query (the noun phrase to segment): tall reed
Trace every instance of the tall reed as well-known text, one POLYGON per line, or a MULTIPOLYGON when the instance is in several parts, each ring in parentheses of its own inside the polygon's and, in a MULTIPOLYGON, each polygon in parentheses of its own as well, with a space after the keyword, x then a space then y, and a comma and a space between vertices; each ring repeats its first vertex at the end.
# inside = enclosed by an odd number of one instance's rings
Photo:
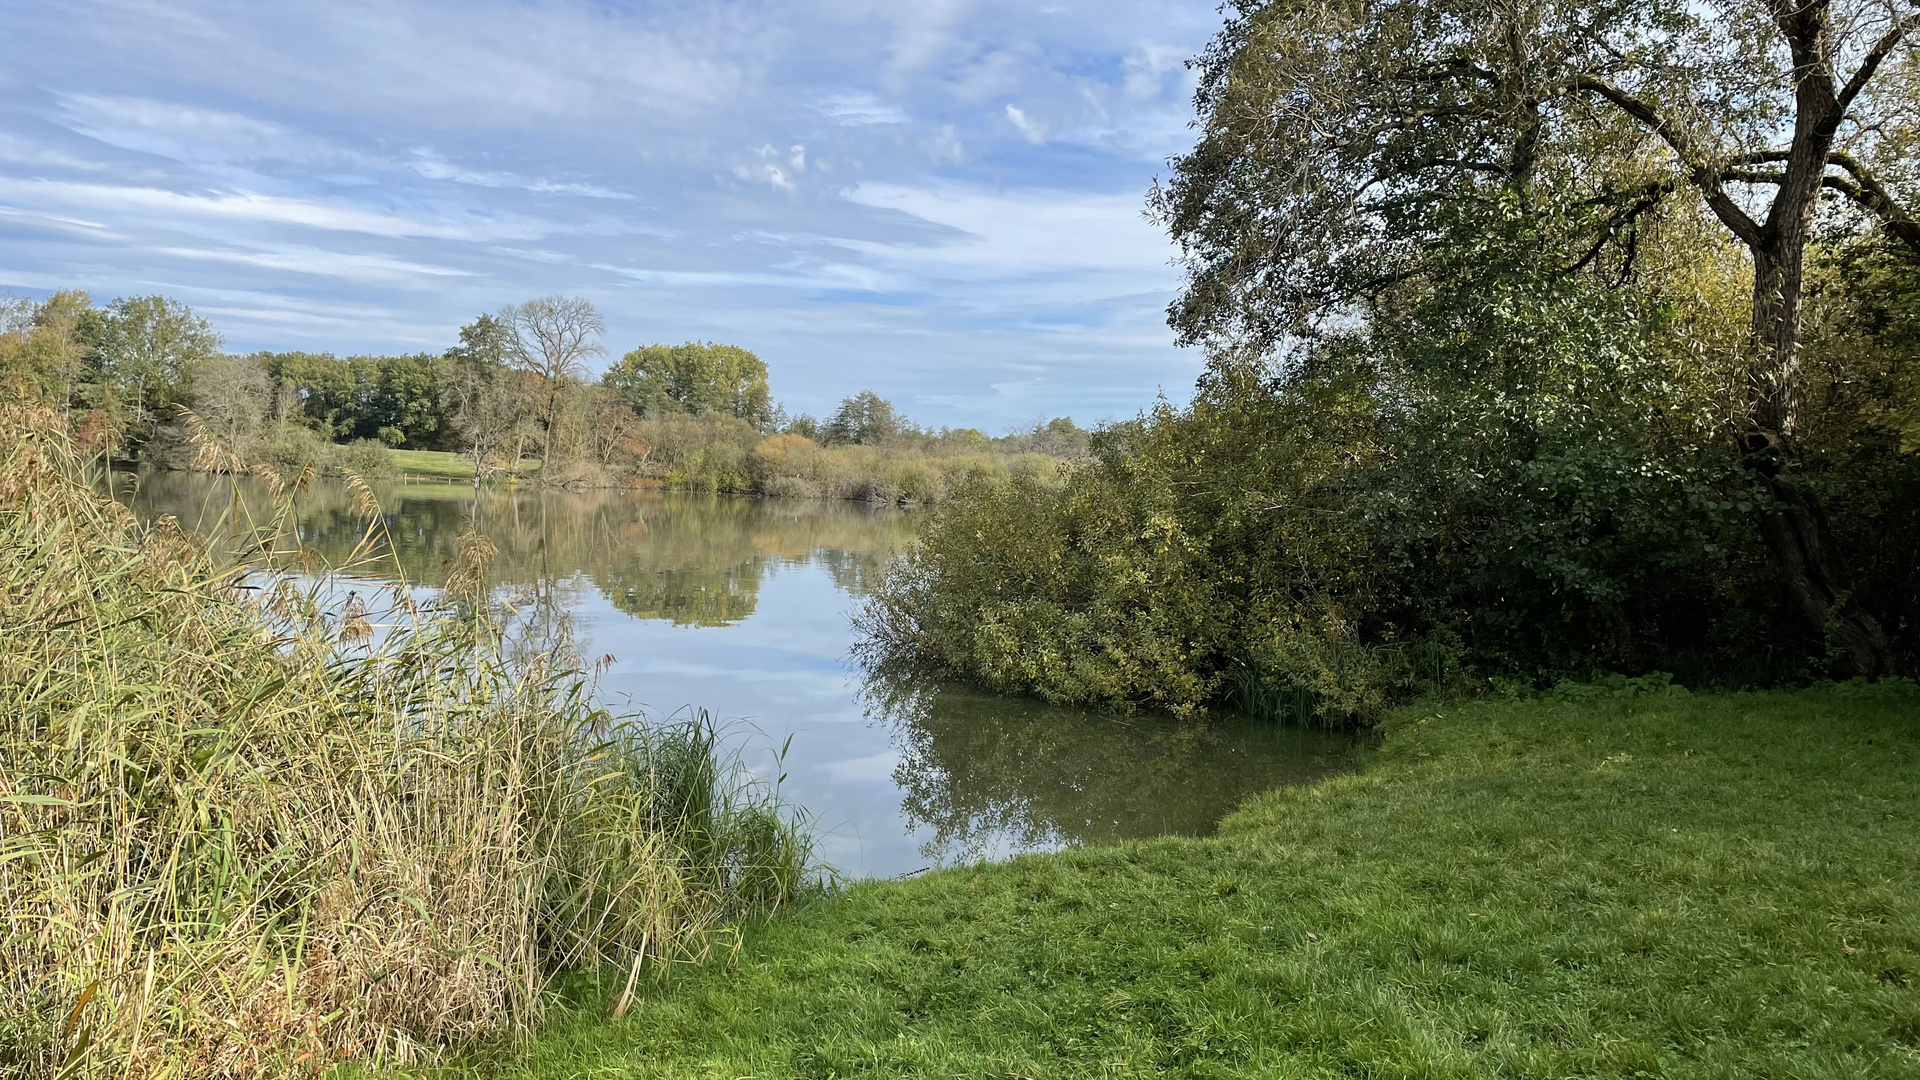
POLYGON ((768 800, 731 788, 700 720, 672 730, 624 722, 594 705, 590 679, 559 654, 510 655, 480 579, 485 541, 464 544, 443 610, 420 610, 400 596, 389 626, 337 586, 225 569, 206 544, 166 520, 146 528, 95 489, 55 416, 0 406, 0 1077, 256 1077, 309 1073, 346 1058, 416 1061, 469 1041, 525 1031, 538 1018, 549 981, 567 970, 617 968, 635 993, 643 969, 710 955, 730 918, 783 904, 802 882, 806 844, 768 800))

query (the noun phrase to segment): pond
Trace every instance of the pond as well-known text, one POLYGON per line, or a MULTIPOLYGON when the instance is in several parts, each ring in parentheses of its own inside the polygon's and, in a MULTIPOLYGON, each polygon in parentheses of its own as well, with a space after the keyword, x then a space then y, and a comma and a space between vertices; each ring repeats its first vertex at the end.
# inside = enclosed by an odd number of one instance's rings
MULTIPOLYGON (((821 859, 849 877, 889 877, 936 866, 1071 845, 1173 834, 1204 835, 1239 802, 1260 790, 1317 779, 1350 765, 1354 743, 1343 736, 1230 720, 1191 725, 1154 717, 1114 717, 945 685, 871 687, 849 657, 856 636, 850 616, 891 558, 911 542, 919 518, 914 512, 848 503, 608 491, 578 493, 488 489, 478 497, 465 485, 408 483, 376 488, 393 550, 347 569, 355 577, 438 587, 457 537, 472 523, 498 547, 489 578, 502 591, 541 596, 565 613, 577 651, 590 662, 610 656, 599 686, 608 704, 662 717, 702 707, 720 720, 729 751, 811 819, 821 859)), ((215 529, 234 503, 233 482, 192 474, 154 473, 123 494, 141 515, 172 514, 189 528, 215 529)), ((322 484, 300 500, 298 520, 302 542, 338 567, 364 532, 343 485, 322 484)), ((264 494, 243 486, 243 502, 264 494)))

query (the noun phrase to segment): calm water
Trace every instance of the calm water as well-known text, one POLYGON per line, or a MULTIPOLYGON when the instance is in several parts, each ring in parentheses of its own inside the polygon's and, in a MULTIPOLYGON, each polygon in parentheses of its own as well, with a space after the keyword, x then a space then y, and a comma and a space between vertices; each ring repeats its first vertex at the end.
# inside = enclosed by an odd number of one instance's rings
MULTIPOLYGON (((1069 845, 1168 834, 1205 834, 1237 803, 1254 792, 1324 776, 1348 764, 1352 744, 1344 738, 1250 723, 1200 726, 1143 718, 1115 718, 947 686, 868 688, 847 656, 855 638, 849 615, 889 559, 913 538, 915 514, 855 504, 626 493, 484 492, 477 507, 467 486, 417 484, 381 489, 392 557, 354 568, 355 575, 438 586, 456 538, 472 519, 499 549, 489 577, 505 591, 550 596, 567 615, 581 656, 613 658, 600 684, 604 698, 660 716, 700 706, 727 722, 728 740, 745 766, 770 783, 784 773, 783 799, 806 810, 817 828, 820 857, 850 876, 894 876, 931 866, 1069 845), (784 762, 776 753, 792 737, 784 762)), ((233 505, 233 485, 206 477, 164 473, 146 476, 132 502, 142 514, 171 513, 189 527, 213 529, 233 505)), ((339 564, 362 533, 343 488, 320 487, 302 502, 299 525, 304 543, 339 564)))

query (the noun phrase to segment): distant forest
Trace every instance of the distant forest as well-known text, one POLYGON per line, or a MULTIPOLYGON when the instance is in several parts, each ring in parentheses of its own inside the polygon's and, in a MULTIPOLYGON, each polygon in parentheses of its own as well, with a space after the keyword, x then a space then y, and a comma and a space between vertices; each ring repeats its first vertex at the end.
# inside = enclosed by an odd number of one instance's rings
POLYGON ((391 451, 461 455, 466 465, 433 462, 433 475, 507 476, 566 486, 657 485, 746 493, 932 503, 973 477, 1054 476, 1060 462, 1085 456, 1090 435, 1065 417, 996 438, 972 428, 923 429, 870 389, 851 395, 827 418, 791 414, 772 398, 766 363, 747 348, 711 342, 645 345, 628 351, 595 378, 591 367, 605 352, 603 319, 587 300, 550 295, 478 317, 441 353, 349 357, 303 352, 227 353, 213 325, 176 300, 158 296, 114 300, 103 309, 82 292, 67 291, 40 302, 17 298, 0 302, 0 379, 15 396, 39 397, 71 411, 87 443, 119 461, 224 472, 270 469, 287 478, 309 470, 379 477, 409 470, 391 451))

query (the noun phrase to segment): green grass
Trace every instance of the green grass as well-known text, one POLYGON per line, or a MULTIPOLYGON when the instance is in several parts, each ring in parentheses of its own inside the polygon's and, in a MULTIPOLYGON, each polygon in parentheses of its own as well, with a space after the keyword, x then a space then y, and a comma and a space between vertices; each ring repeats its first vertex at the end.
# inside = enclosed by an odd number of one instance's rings
POLYGON ((1362 773, 1254 799, 1208 840, 1173 839, 1059 854, 858 887, 752 932, 735 968, 682 968, 618 1022, 590 1003, 542 1036, 526 1057, 475 1065, 475 1071, 524 1077, 1121 1077, 1920 1077, 1920 695, 1896 686, 1762 694, 1599 696, 1583 700, 1467 704, 1407 712, 1362 773))
MULTIPOLYGON (((442 479, 472 480, 474 475, 473 461, 470 456, 453 452, 393 449, 389 451, 396 471, 400 476, 442 479)), ((524 458, 513 472, 525 474, 537 469, 537 462, 524 458)))

